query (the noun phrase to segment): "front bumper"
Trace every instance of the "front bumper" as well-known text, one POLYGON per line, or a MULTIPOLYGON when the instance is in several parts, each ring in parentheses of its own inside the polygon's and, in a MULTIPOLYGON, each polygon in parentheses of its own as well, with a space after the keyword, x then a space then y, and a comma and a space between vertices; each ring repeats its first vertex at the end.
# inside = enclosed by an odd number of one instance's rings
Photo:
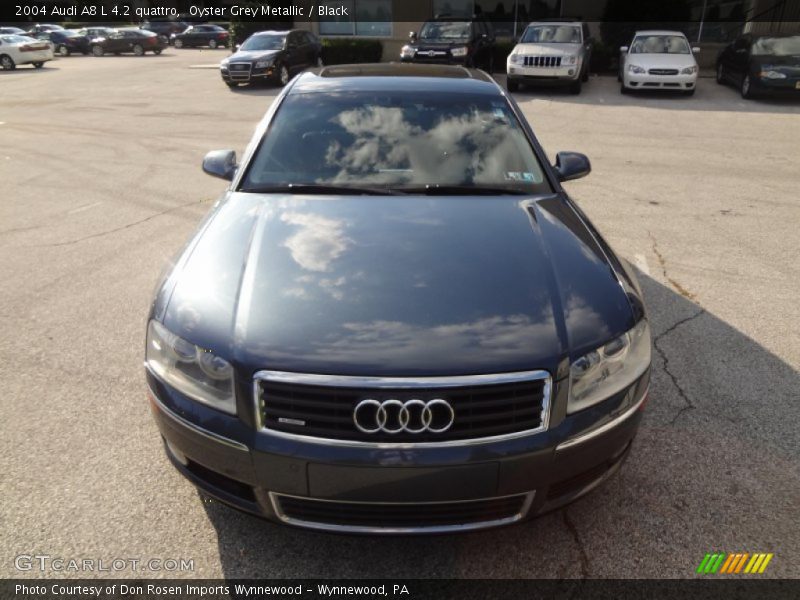
POLYGON ((19 53, 20 57, 16 62, 18 65, 35 63, 40 62, 46 62, 54 59, 54 55, 52 50, 49 49, 45 50, 41 50, 31 51, 23 53, 19 53))
POLYGON ((546 432, 515 439, 463 446, 394 448, 339 446, 289 440, 254 429, 251 416, 231 417, 194 402, 147 373, 150 402, 170 460, 181 473, 209 495, 242 510, 282 523, 315 529, 356 533, 441 533, 505 525, 546 512, 577 499, 614 474, 626 456, 638 428, 649 385, 649 370, 637 383, 599 404, 569 417, 565 413, 568 389, 564 381, 554 383, 550 427, 546 432))
POLYGON ((633 74, 627 71, 623 77, 623 81, 626 88, 633 89, 668 89, 688 91, 696 88, 698 73, 681 75, 653 75, 648 73, 640 74, 633 74))
POLYGON ((511 79, 521 81, 562 81, 566 83, 570 83, 575 81, 580 77, 581 71, 581 64, 569 65, 554 67, 543 67, 525 66, 507 63, 507 76, 511 79))
POLYGON ((405 63, 424 64, 455 65, 453 66, 467 66, 471 58, 469 54, 464 56, 454 57, 449 54, 429 57, 427 56, 416 56, 412 58, 406 57, 401 57, 401 62, 405 63))
POLYGON ((758 93, 765 94, 772 93, 776 95, 800 95, 800 77, 788 77, 785 79, 772 79, 757 77, 750 77, 753 83, 753 87, 758 93))
POLYGON ((230 64, 227 68, 223 67, 220 68, 220 74, 223 80, 227 83, 231 82, 238 83, 248 83, 256 81, 263 81, 277 79, 278 74, 274 65, 262 68, 256 69, 254 64, 246 63, 235 63, 233 64, 246 65, 249 67, 240 69, 232 68, 230 64))

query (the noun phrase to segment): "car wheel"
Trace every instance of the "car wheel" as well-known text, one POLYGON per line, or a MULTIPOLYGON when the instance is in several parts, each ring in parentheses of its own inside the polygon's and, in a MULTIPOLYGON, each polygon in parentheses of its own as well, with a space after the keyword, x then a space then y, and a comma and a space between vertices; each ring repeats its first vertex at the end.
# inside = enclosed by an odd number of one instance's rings
POLYGON ((686 90, 684 93, 684 95, 691 97, 692 96, 695 94, 695 89, 693 88, 694 89, 686 90))
POLYGON ((10 56, 6 55, 2 55, 0 58, 0 66, 4 70, 13 70, 16 68, 16 64, 10 56))
POLYGON ((325 66, 322 58, 320 56, 317 58, 316 65, 319 68, 321 68, 325 66))
POLYGON ((209 41, 209 44, 208 44, 211 49, 216 49, 218 44, 216 40, 213 39, 209 41))
POLYGON ((40 69, 44 66, 44 62, 40 62, 36 61, 38 62, 33 62, 32 64, 35 69, 40 69))
POLYGON ((569 90, 571 94, 575 95, 580 94, 582 87, 582 82, 580 78, 579 79, 570 85, 569 90))
POLYGON ((630 91, 625 85, 623 80, 620 85, 620 92, 621 94, 626 95, 630 93, 630 91))
POLYGON ((279 69, 279 82, 282 87, 289 83, 290 77, 288 69, 285 65, 281 65, 279 69))
POLYGON ((588 82, 589 78, 589 71, 588 66, 586 66, 583 71, 581 77, 581 81, 585 83, 586 82, 588 82))
POLYGON ((725 83, 725 77, 724 68, 721 62, 717 67, 716 74, 716 82, 721 85, 725 83))
POLYGON ((174 42, 174 47, 179 49, 183 47, 183 41, 180 39, 176 39, 174 42))
POLYGON ((133 46, 132 50, 135 56, 143 56, 145 52, 144 53, 144 49, 141 45, 137 44, 133 46))
POLYGON ((57 49, 57 53, 61 56, 66 57, 70 55, 70 51, 68 47, 67 46, 62 44, 57 49))
POLYGON ((750 99, 753 97, 752 84, 750 75, 746 74, 742 81, 740 90, 742 98, 746 99, 750 99))
POLYGON ((238 82, 226 81, 226 85, 230 88, 234 88, 238 87, 239 83, 238 82))
POLYGON ((157 49, 153 51, 155 55, 160 55, 162 53, 162 49, 157 49))
POLYGON ((91 53, 96 57, 100 57, 104 55, 104 50, 101 46, 97 45, 93 45, 91 49, 91 53))

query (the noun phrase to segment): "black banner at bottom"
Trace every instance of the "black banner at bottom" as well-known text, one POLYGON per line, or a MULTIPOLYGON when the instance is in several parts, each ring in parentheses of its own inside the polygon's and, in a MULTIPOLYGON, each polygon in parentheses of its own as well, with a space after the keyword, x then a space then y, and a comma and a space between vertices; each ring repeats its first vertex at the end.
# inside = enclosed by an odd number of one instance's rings
POLYGON ((392 599, 486 599, 503 598, 531 600, 545 599, 560 600, 589 598, 593 599, 706 600, 791 600, 800 599, 800 580, 748 579, 722 579, 660 580, 457 580, 450 579, 362 580, 284 580, 108 580, 96 579, 0 580, 0 599, 24 600, 261 600, 302 598, 312 600, 335 598, 392 599))

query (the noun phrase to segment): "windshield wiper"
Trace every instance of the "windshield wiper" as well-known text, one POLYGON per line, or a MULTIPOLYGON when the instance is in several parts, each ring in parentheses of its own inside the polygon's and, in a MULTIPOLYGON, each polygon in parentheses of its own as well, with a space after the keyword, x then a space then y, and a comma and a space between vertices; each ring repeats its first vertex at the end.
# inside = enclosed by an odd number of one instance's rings
POLYGON ((345 195, 404 195, 405 191, 387 188, 357 187, 318 184, 288 184, 284 185, 259 186, 243 188, 239 191, 247 193, 277 193, 300 194, 322 194, 345 195))
POLYGON ((434 196, 438 195, 442 196, 451 195, 530 195, 530 193, 519 189, 504 187, 471 186, 465 185, 449 185, 429 184, 422 187, 404 187, 400 189, 405 193, 410 194, 417 194, 434 196))

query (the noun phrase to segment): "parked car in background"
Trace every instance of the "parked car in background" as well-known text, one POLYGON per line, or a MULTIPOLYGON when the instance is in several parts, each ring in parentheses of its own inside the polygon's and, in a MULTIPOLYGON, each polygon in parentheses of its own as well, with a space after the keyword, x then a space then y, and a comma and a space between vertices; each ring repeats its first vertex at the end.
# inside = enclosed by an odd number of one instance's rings
POLYGON ((189 24, 182 21, 170 20, 153 20, 144 22, 140 27, 141 29, 150 31, 162 36, 171 44, 171 36, 182 32, 186 30, 189 24))
POLYGON ((0 35, 0 67, 4 70, 12 70, 20 65, 31 64, 35 68, 41 68, 45 62, 52 60, 54 57, 52 49, 48 42, 21 35, 10 34, 8 35, 0 35))
POLYGON ((211 24, 200 24, 190 26, 181 33, 172 34, 170 39, 176 48, 206 46, 213 49, 219 47, 224 47, 228 45, 229 39, 229 32, 220 26, 211 24))
POLYGON ((758 95, 793 94, 800 94, 800 35, 784 35, 754 36, 746 35, 737 39, 726 47, 719 55, 716 65, 716 79, 719 84, 729 83, 738 86, 743 98, 752 98, 758 95))
POLYGON ((28 29, 28 34, 34 36, 39 33, 65 29, 61 25, 55 24, 35 24, 28 29))
POLYGON ((319 40, 313 33, 301 29, 291 31, 264 31, 253 34, 239 47, 235 53, 219 63, 222 80, 230 87, 234 87, 241 83, 250 83, 258 81, 274 81, 282 86, 287 84, 292 76, 307 68, 315 66, 323 66, 322 55, 322 45, 319 40))
POLYGON ((92 39, 90 43, 93 56, 102 56, 107 53, 119 54, 124 53, 132 53, 138 56, 143 56, 147 51, 159 55, 167 45, 157 34, 139 29, 119 29, 105 36, 92 39))
POLYGON ((76 30, 78 34, 85 36, 91 41, 92 39, 100 37, 105 37, 109 36, 114 33, 118 30, 115 28, 103 27, 89 27, 76 30))
POLYGON ((694 54, 700 49, 691 47, 687 38, 683 33, 676 31, 651 30, 636 32, 630 46, 620 47, 621 55, 619 79, 621 83, 620 91, 624 94, 634 90, 670 90, 679 91, 687 95, 693 95, 696 87, 699 69, 694 54))
POLYGON ((36 35, 36 39, 46 40, 52 43, 55 53, 61 56, 68 56, 73 53, 80 53, 86 55, 90 54, 90 40, 88 36, 82 34, 77 31, 64 29, 40 33, 36 35))
POLYGON ((0 27, 0 35, 28 35, 26 31, 20 28, 16 27, 0 27))
POLYGON ((579 94, 583 83, 588 80, 592 48, 592 42, 588 25, 579 21, 570 21, 551 22, 533 22, 527 26, 519 41, 507 59, 507 89, 513 93, 522 84, 541 82, 569 84, 571 93, 579 94))
POLYGON ((418 34, 412 31, 409 35, 409 43, 402 47, 400 57, 402 62, 446 64, 454 64, 480 68, 492 73, 494 66, 495 33, 491 24, 483 19, 463 19, 452 17, 439 17, 424 22, 418 34))

